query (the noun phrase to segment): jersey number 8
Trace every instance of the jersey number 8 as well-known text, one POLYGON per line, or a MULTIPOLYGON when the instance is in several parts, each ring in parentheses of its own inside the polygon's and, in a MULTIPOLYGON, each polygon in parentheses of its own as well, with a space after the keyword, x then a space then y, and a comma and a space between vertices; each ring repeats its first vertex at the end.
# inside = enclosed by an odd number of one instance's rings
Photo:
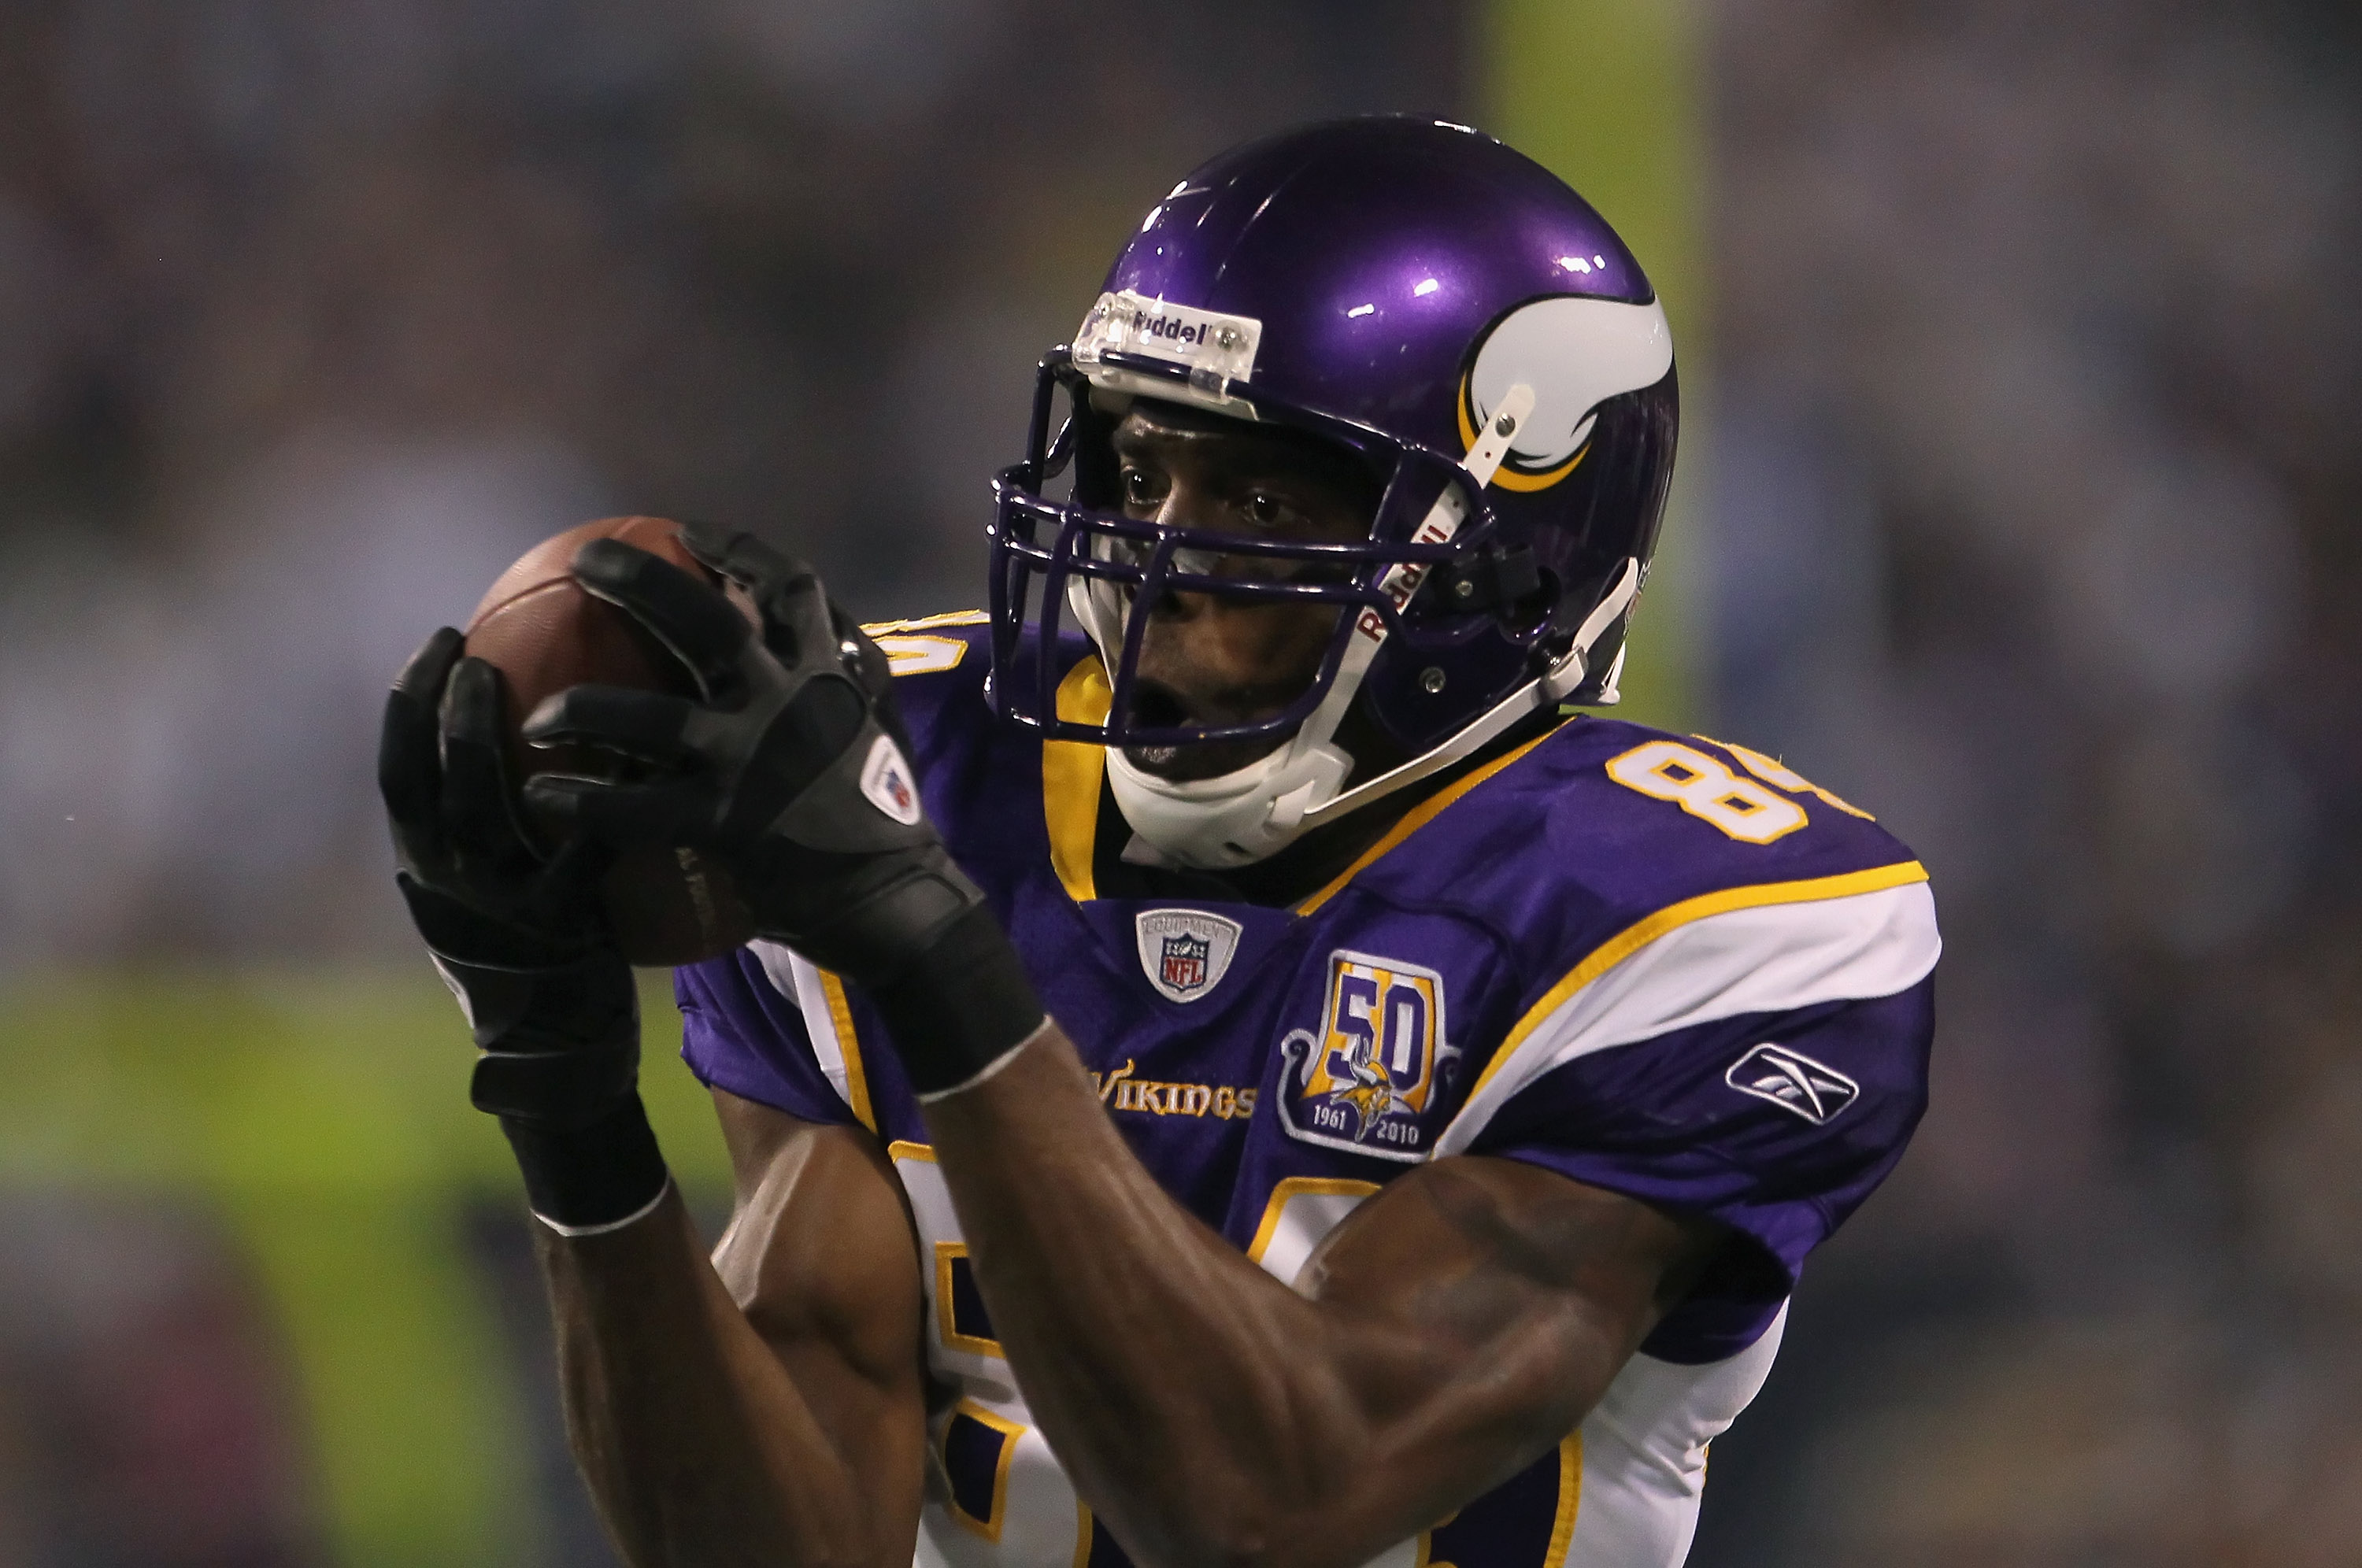
POLYGON ((1618 783, 1650 797, 1672 802, 1737 841, 1766 845, 1807 825, 1807 813, 1797 803, 1753 778, 1742 776, 1711 755, 1671 739, 1659 739, 1619 755, 1605 765, 1607 775, 1618 783))

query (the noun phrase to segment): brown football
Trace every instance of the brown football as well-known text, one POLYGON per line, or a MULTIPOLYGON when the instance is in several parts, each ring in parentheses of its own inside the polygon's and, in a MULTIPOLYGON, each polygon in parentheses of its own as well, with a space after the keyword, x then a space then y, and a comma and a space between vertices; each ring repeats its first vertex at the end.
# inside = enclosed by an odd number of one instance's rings
MULTIPOLYGON (((696 685, 679 659, 626 613, 584 591, 570 575, 569 567, 579 547, 594 538, 612 537, 648 551, 709 581, 719 581, 679 542, 677 523, 656 517, 626 516, 587 523, 542 542, 504 572, 486 594, 466 627, 466 652, 495 666, 505 679, 513 778, 518 782, 541 772, 624 778, 629 764, 588 748, 536 748, 524 745, 519 733, 525 719, 546 697, 577 684, 602 684, 695 696, 696 685)), ((660 966, 693 962, 731 951, 753 935, 752 918, 725 869, 690 849, 650 846, 625 850, 604 879, 602 896, 624 955, 635 965, 660 966)), ((526 813, 527 829, 547 837, 551 827, 526 813)))

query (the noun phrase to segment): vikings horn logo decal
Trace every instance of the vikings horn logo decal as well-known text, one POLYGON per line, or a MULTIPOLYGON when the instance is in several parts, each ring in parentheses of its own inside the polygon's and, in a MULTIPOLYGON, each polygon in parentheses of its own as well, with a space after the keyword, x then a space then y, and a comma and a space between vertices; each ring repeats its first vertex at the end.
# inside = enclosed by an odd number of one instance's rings
POLYGON ((1672 366, 1672 339, 1661 304, 1654 301, 1642 305, 1574 295, 1535 300, 1507 314, 1483 338, 1460 389, 1459 419, 1462 446, 1473 450, 1480 431, 1509 388, 1521 382, 1535 388, 1537 404, 1492 482, 1497 487, 1522 491, 1543 490, 1565 478, 1581 461, 1600 403, 1616 395, 1645 389, 1661 381, 1672 366))

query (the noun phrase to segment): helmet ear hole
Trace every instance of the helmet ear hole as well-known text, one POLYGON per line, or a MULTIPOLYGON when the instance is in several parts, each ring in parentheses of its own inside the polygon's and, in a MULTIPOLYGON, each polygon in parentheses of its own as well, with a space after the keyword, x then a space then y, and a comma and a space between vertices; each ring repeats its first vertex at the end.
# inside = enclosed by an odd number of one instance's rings
POLYGON ((1420 610, 1443 616, 1488 616, 1503 629, 1516 635, 1530 634, 1544 624, 1560 605, 1562 591, 1556 572, 1538 563, 1531 549, 1520 545, 1504 548, 1495 546, 1469 558, 1437 569, 1415 602, 1420 610))
POLYGON ((1530 633, 1544 625, 1557 611, 1563 599, 1563 588, 1555 571, 1544 566, 1537 571, 1538 581, 1531 591, 1517 598, 1503 607, 1497 617, 1507 630, 1519 634, 1530 633))

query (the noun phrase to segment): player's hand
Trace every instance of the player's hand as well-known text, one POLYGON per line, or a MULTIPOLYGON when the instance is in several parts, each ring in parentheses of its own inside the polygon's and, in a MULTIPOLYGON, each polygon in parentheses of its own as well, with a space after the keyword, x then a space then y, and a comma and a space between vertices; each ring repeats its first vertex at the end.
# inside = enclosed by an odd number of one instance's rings
POLYGON ((608 936, 597 884, 613 851, 579 838, 546 856, 535 849, 517 819, 503 745, 502 678, 488 663, 462 657, 461 634, 446 627, 433 635, 401 672, 386 702, 379 774, 398 862, 397 884, 438 968, 460 1002, 480 1051, 470 1095, 482 1110, 559 1128, 585 1127, 610 1114, 635 1092, 638 1045, 635 988, 628 967, 608 936))
POLYGON ((833 603, 811 569, 747 535, 691 524, 679 536, 695 557, 743 590, 760 616, 760 635, 724 594, 646 553, 613 540, 592 540, 576 556, 575 576, 587 591, 625 610, 675 652, 696 676, 703 700, 595 686, 575 687, 544 702, 524 726, 532 744, 593 746, 635 759, 643 777, 630 782, 540 774, 526 788, 533 806, 582 834, 617 844, 649 841, 694 846, 729 867, 761 931, 865 987, 878 1003, 922 1091, 964 1081, 979 1050, 998 1054, 1032 1032, 1043 1014, 981 893, 953 861, 921 807, 884 654, 833 603))
POLYGON ((635 547, 600 539, 582 547, 574 572, 586 590, 628 612, 690 665, 707 700, 596 686, 574 687, 543 703, 524 727, 532 744, 594 746, 637 759, 645 777, 633 783, 543 774, 527 785, 532 804, 557 821, 605 840, 691 845, 729 865, 763 934, 790 943, 816 963, 863 982, 883 977, 901 966, 980 897, 950 859, 921 810, 882 653, 831 604, 811 569, 746 536, 687 526, 681 537, 692 552, 746 590, 763 620, 761 637, 724 595, 635 547))

